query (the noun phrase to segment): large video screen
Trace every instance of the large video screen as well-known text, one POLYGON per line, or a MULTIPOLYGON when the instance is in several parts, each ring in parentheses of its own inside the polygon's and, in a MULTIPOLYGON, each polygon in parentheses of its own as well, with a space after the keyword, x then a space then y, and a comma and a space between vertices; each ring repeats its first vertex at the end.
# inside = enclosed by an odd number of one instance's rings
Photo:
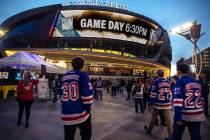
POLYGON ((158 26, 148 21, 147 21, 143 18, 136 17, 134 16, 117 13, 105 11, 87 10, 62 10, 59 16, 53 35, 53 37, 88 37, 103 38, 107 38, 123 40, 141 43, 142 44, 155 44, 152 42, 156 42, 158 38, 158 33, 159 35, 162 31, 158 26))

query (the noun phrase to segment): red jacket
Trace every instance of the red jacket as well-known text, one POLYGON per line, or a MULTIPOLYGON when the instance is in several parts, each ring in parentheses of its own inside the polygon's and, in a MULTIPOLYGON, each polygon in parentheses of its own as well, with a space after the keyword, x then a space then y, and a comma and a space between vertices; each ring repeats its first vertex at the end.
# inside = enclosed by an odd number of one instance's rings
POLYGON ((35 85, 40 81, 36 80, 29 80, 31 81, 27 84, 29 85, 24 85, 23 81, 22 80, 20 81, 19 82, 17 86, 18 94, 18 100, 34 100, 33 89, 34 85, 35 85))

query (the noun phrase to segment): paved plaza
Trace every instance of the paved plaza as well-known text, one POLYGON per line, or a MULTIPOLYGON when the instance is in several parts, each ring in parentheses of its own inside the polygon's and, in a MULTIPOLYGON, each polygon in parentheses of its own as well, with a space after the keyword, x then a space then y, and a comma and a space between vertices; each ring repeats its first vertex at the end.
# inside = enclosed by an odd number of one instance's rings
MULTIPOLYGON (((134 106, 132 102, 126 100, 126 95, 119 94, 114 98, 109 95, 111 94, 104 93, 103 101, 95 101, 92 108, 92 113, 93 135, 92 140, 159 140, 163 140, 166 135, 166 130, 163 126, 159 126, 155 127, 153 131, 151 136, 147 135, 144 130, 143 126, 148 123, 151 115, 149 111, 147 111, 143 114, 135 114, 134 110, 134 106)), ((60 120, 60 101, 55 105, 50 101, 46 102, 42 102, 38 101, 33 104, 31 113, 30 128, 24 128, 24 123, 20 126, 16 126, 17 112, 18 108, 17 103, 14 99, 8 99, 6 100, 0 100, 0 140, 63 140, 64 136, 63 127, 60 120)), ((201 133, 203 140, 210 140, 210 119, 208 118, 202 125, 201 133)), ((184 134, 183 140, 187 140, 191 138, 190 137, 187 128, 184 134)), ((79 131, 77 131, 76 140, 80 139, 79 135, 79 131)))

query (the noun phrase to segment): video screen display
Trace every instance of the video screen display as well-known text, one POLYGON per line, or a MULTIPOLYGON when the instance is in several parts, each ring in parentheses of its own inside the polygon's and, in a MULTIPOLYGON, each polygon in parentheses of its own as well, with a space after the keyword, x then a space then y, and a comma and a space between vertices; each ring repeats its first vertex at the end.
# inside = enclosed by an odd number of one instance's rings
POLYGON ((22 75, 21 72, 17 72, 16 75, 15 80, 19 81, 20 80, 22 79, 22 75))
POLYGON ((59 16, 53 35, 53 37, 87 37, 104 38, 108 38, 128 41, 137 42, 142 44, 146 44, 150 45, 154 44, 155 43, 152 43, 157 41, 162 31, 158 26, 142 18, 129 15, 111 12, 106 11, 86 10, 62 10, 59 16))
POLYGON ((8 79, 9 73, 7 72, 0 72, 0 79, 8 79))

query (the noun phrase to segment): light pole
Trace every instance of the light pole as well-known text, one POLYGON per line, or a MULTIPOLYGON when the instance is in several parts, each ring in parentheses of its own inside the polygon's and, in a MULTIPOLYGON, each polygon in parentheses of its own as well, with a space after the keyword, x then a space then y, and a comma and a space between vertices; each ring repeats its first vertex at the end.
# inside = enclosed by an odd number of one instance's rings
POLYGON ((201 29, 201 24, 197 24, 197 21, 196 21, 192 23, 188 23, 178 27, 172 29, 171 32, 173 34, 178 34, 184 37, 188 40, 193 44, 192 57, 192 63, 195 64, 196 70, 196 78, 198 79, 200 74, 202 70, 202 56, 200 50, 197 45, 197 43, 201 36, 202 36, 206 33, 200 33, 201 29), (198 52, 200 59, 200 64, 198 67, 197 50, 199 53, 198 52))
POLYGON ((5 32, 1 29, 0 30, 0 39, 4 36, 5 32))

